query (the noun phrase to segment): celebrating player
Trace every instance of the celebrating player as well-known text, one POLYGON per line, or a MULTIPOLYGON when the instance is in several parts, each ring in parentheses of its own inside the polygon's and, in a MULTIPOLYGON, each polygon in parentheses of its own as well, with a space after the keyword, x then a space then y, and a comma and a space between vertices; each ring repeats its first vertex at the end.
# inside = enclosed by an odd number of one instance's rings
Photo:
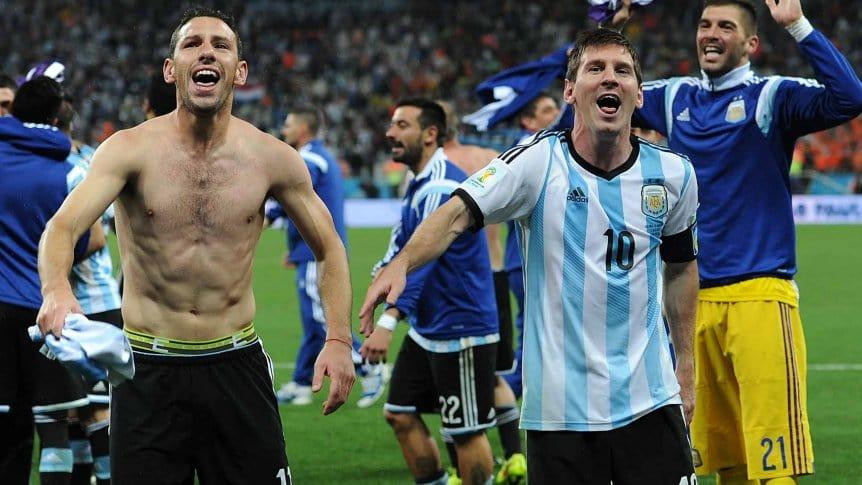
POLYGON ((862 113, 862 84, 843 55, 804 17, 799 0, 765 1, 773 20, 787 29, 816 73, 817 80, 775 76, 761 77, 753 74, 749 57, 758 49, 757 10, 752 0, 707 0, 697 27, 696 44, 702 79, 682 77, 650 82, 644 85, 644 107, 635 113, 635 123, 656 130, 668 138, 669 147, 690 157, 701 185, 700 225, 701 251, 699 255, 700 287, 696 329, 697 407, 692 426, 697 472, 704 474, 717 471, 724 485, 753 484, 762 479, 771 485, 796 482, 793 477, 813 473, 813 455, 806 403, 806 347, 798 308, 799 296, 792 278, 796 272, 795 239, 788 171, 796 139, 802 135, 832 127, 862 113))
POLYGON ((95 152, 90 171, 48 225, 41 242, 39 265, 44 301, 38 319, 41 331, 60 335, 66 313, 81 310, 69 287, 68 276, 72 261, 72 243, 116 198, 116 222, 125 278, 122 307, 125 329, 135 352, 136 377, 112 391, 111 440, 111 476, 119 484, 184 483, 196 474, 201 483, 290 483, 281 422, 271 380, 271 368, 252 324, 256 306, 251 287, 252 259, 262 226, 263 203, 269 195, 279 200, 321 263, 320 278, 321 297, 328 324, 328 337, 315 366, 313 389, 321 389, 324 374, 332 380, 323 413, 333 413, 346 399, 354 380, 350 340, 350 289, 346 253, 324 205, 313 192, 305 164, 294 149, 231 115, 234 87, 245 84, 248 68, 232 17, 211 9, 187 10, 171 38, 170 55, 163 64, 165 80, 177 85, 177 110, 110 137, 95 152))
MULTIPOLYGON (((363 356, 374 362, 385 358, 396 321, 405 316, 409 320, 411 328, 401 347, 394 367, 389 395, 384 407, 386 418, 396 435, 408 466, 417 483, 441 485, 447 483, 449 476, 443 471, 436 443, 418 413, 440 413, 444 433, 454 439, 461 479, 466 484, 485 484, 493 470, 491 450, 484 430, 495 425, 494 396, 494 377, 498 323, 485 233, 463 235, 434 261, 427 264, 410 276, 404 292, 394 299, 374 327, 369 316, 363 320, 362 331, 368 338, 361 349, 363 356)), ((447 160, 441 147, 446 131, 446 119, 443 109, 432 101, 420 98, 401 101, 396 107, 386 134, 395 161, 408 165, 416 176, 407 188, 400 222, 394 227, 389 249, 377 268, 390 264, 422 221, 449 198, 452 191, 467 175, 447 160)))
MULTIPOLYGON (((69 138, 55 127, 63 95, 60 85, 49 77, 39 76, 20 86, 10 116, 0 117, 0 207, 0 327, 0 424, 3 430, 0 442, 0 478, 11 483, 27 483, 32 455, 33 421, 40 438, 39 472, 42 483, 68 482, 73 470, 73 452, 69 442, 68 412, 87 404, 86 390, 79 376, 74 376, 58 362, 44 357, 27 335, 27 329, 35 320, 42 300, 37 265, 37 244, 47 221, 52 217, 68 194, 85 176, 81 169, 65 161, 72 147, 69 138)), ((69 238, 68 259, 80 260, 105 246, 105 239, 100 227, 84 225, 74 238, 69 238)), ((63 277, 68 285, 68 270, 63 277)))
POLYGON ((694 407, 694 373, 691 341, 697 284, 695 229, 698 186, 691 166, 684 157, 631 137, 631 113, 642 104, 640 67, 629 41, 616 31, 601 29, 584 33, 570 56, 563 99, 576 109, 576 125, 570 132, 547 132, 535 137, 531 143, 514 147, 462 184, 448 202, 428 218, 369 288, 360 316, 367 326, 379 301, 395 302, 404 289, 406 275, 434 259, 469 228, 514 219, 522 232, 526 294, 524 359, 525 391, 521 426, 527 430, 528 480, 532 483, 667 483, 680 484, 695 480, 681 403, 688 418, 694 407), (663 307, 671 327, 678 363, 675 376, 662 319, 663 307))

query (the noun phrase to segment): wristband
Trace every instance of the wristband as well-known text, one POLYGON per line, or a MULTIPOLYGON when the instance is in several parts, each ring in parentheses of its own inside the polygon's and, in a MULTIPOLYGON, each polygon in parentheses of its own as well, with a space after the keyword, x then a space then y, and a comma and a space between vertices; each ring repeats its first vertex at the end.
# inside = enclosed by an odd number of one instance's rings
POLYGON ((379 318, 376 323, 376 325, 390 331, 394 331, 396 327, 398 319, 391 315, 384 312, 379 318))
POLYGON ((325 340, 325 344, 331 341, 336 341, 341 343, 349 347, 352 352, 353 348, 352 343, 350 343, 346 341, 339 338, 331 337, 332 338, 328 338, 325 340))
POLYGON ((800 42, 815 30, 809 20, 804 15, 801 18, 785 28, 797 42, 800 42))

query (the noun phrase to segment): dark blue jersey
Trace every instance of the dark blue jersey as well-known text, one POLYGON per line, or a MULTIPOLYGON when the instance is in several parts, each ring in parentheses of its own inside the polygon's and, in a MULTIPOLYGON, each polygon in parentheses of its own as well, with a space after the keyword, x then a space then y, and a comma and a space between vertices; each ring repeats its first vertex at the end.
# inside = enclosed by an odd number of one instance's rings
MULTIPOLYGON (((456 351, 464 347, 497 341, 498 326, 497 311, 485 231, 473 232, 468 231, 458 237, 438 259, 427 264, 408 275, 406 288, 395 305, 407 318, 411 325, 411 334, 420 345, 431 351, 456 351)), ((442 149, 438 149, 422 171, 409 185, 403 201, 401 218, 394 228, 388 251, 377 268, 386 264, 397 255, 423 220, 450 198, 451 193, 467 176, 462 170, 446 160, 442 149)))
MULTIPOLYGON (((69 193, 84 178, 84 171, 66 161, 71 149, 71 140, 53 127, 42 125, 24 124, 12 116, 0 117, 0 301, 37 310, 42 302, 37 265, 38 243, 48 221, 53 216, 69 193)), ((78 242, 75 249, 76 260, 82 256, 90 238, 88 231, 78 242)))
POLYGON ((644 84, 644 107, 635 113, 634 125, 655 129, 668 138, 669 148, 689 157, 695 169, 700 189, 700 206, 698 211, 700 250, 698 261, 702 287, 716 286, 764 275, 790 278, 796 273, 795 236, 788 174, 794 145, 798 137, 846 122, 862 112, 862 84, 845 58, 820 32, 810 30, 797 37, 802 54, 808 59, 816 73, 817 80, 778 76, 758 77, 751 71, 749 65, 742 66, 717 79, 684 77, 650 82, 644 84))

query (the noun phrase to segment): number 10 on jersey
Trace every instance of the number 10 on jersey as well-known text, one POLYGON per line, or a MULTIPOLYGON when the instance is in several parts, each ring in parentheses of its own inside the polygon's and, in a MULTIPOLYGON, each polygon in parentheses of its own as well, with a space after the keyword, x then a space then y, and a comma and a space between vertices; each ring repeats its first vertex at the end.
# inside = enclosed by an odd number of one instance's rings
POLYGON ((634 262, 635 246, 634 236, 631 232, 624 230, 616 234, 613 228, 609 228, 604 234, 607 238, 607 249, 605 261, 606 263, 606 271, 611 272, 614 261, 620 269, 628 271, 632 268, 634 262))

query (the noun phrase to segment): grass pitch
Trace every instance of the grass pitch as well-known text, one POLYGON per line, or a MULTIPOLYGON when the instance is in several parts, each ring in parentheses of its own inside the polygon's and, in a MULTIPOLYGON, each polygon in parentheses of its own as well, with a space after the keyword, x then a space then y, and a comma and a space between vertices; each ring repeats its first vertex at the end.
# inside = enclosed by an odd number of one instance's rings
MULTIPOLYGON (((799 285, 801 292, 801 309, 808 346, 808 400, 816 460, 816 476, 802 479, 802 483, 857 484, 862 476, 862 462, 858 458, 860 437, 862 433, 862 357, 857 349, 862 337, 862 328, 854 302, 858 299, 862 254, 857 250, 862 237, 862 226, 800 226, 798 230, 799 285)), ((355 404, 359 396, 358 381, 350 401, 333 415, 323 417, 321 411, 326 387, 310 406, 280 406, 293 482, 300 484, 403 484, 412 482, 394 437, 382 417, 382 400, 369 409, 358 409, 355 404)), ((283 268, 284 238, 282 231, 265 231, 255 259, 254 281, 257 306, 256 327, 276 365, 276 386, 289 381, 301 331, 298 315, 294 271, 283 268)), ((350 231, 350 262, 353 286, 355 315, 370 280, 369 270, 384 252, 390 231, 379 229, 355 229, 350 231)), ((390 356, 392 362, 407 328, 400 324, 390 356)), ((496 431, 491 431, 489 435, 495 454, 502 455, 496 431)), ((425 421, 435 433, 439 426, 439 418, 428 415, 425 421)), ((38 463, 34 463, 33 483, 38 483, 38 463)), ((703 478, 700 483, 715 483, 709 478, 703 478)), ((440 448, 446 462, 443 444, 440 448)))

